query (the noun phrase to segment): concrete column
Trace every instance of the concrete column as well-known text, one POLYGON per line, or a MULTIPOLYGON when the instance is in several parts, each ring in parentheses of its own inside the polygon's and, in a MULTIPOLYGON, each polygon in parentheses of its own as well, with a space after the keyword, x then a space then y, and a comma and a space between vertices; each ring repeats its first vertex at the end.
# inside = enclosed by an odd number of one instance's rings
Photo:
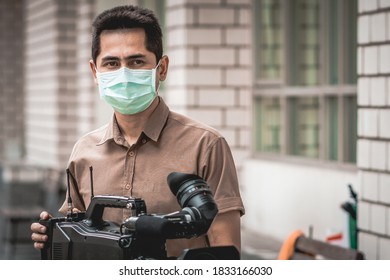
POLYGON ((23 69, 24 65, 24 9, 22 0, 5 0, 0 2, 0 59, 1 63, 0 74, 0 163, 6 161, 17 161, 21 159, 24 153, 24 95, 24 73, 23 69))
POLYGON ((76 34, 77 0, 63 1, 40 0, 38 1, 25 1, 26 9, 26 16, 25 33, 26 37, 25 54, 25 84, 26 96, 25 100, 26 112, 25 120, 26 128, 26 143, 27 161, 38 165, 56 168, 64 168, 75 139, 77 135, 77 128, 74 124, 77 116, 76 67, 76 34))
POLYGON ((251 1, 207 0, 202 1, 186 0, 179 1, 167 1, 166 6, 167 53, 170 58, 170 67, 167 85, 166 96, 171 108, 205 123, 219 130, 226 138, 232 149, 238 169, 240 169, 243 160, 248 156, 250 144, 251 98, 252 76, 251 68, 252 64, 251 51, 252 46, 251 27, 251 1))
POLYGON ((381 1, 359 0, 358 29, 358 106, 358 160, 360 187, 360 200, 358 206, 359 249, 363 251, 368 259, 390 259, 390 127, 389 123, 390 117, 390 69, 389 65, 390 55, 390 15, 389 11, 390 1, 381 1))

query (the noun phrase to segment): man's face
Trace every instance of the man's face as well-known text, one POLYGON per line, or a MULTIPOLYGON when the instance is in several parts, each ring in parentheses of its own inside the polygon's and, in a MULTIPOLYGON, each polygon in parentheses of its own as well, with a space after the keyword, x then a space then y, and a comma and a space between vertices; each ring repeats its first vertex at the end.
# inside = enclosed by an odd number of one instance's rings
MULTIPOLYGON (((158 62, 156 59, 155 54, 147 50, 145 46, 146 36, 144 29, 140 28, 131 28, 133 29, 113 30, 107 30, 102 32, 100 36, 100 47, 101 51, 96 60, 96 66, 91 59, 90 66, 94 76, 95 83, 98 83, 96 77, 96 69, 100 72, 105 72, 117 70, 123 67, 126 67, 130 69, 151 69, 155 68, 158 62)), ((156 81, 161 81, 165 80, 168 64, 168 59, 165 55, 161 60, 159 70, 158 68, 156 81)))

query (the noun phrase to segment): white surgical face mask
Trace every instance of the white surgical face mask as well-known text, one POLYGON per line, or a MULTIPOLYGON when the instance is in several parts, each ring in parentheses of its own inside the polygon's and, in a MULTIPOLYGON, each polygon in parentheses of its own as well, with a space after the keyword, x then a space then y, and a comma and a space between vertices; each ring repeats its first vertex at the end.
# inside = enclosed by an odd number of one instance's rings
POLYGON ((124 67, 114 71, 104 72, 98 72, 96 69, 96 74, 99 87, 100 97, 113 107, 115 111, 128 115, 136 114, 145 110, 149 107, 157 95, 156 80, 156 71, 160 64, 161 60, 160 60, 156 67, 150 70, 135 70, 124 67))

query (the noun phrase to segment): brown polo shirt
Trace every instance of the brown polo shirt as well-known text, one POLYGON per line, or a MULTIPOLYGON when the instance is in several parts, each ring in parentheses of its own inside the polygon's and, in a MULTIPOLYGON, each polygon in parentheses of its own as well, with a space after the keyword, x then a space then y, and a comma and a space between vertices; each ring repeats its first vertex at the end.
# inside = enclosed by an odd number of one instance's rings
MULTIPOLYGON (((205 179, 212 191, 220 213, 237 210, 244 214, 244 208, 240 195, 235 166, 228 144, 222 136, 212 128, 169 110, 161 97, 158 106, 152 114, 136 144, 129 146, 125 140, 118 126, 114 116, 109 124, 87 134, 77 141, 71 154, 68 167, 78 183, 71 191, 74 207, 84 211, 90 202, 90 172, 89 167, 93 166, 93 183, 94 195, 119 195, 142 198, 146 204, 148 214, 165 214, 181 210, 176 198, 170 191, 167 182, 167 176, 172 172, 179 172, 196 174, 205 179)), ((168 256, 178 256, 183 249, 207 246, 207 237, 201 237, 194 239, 176 239, 167 241, 168 256)), ((129 210, 113 208, 105 208, 104 219, 120 223, 130 216, 129 210)), ((67 207, 66 200, 59 211, 65 214, 67 207)))

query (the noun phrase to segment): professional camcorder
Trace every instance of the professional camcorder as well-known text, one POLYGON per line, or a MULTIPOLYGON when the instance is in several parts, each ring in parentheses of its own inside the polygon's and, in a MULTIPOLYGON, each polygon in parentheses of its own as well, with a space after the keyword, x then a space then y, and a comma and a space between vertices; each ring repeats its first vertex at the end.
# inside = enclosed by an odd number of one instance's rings
MULTIPOLYGON (((67 216, 39 221, 47 227, 47 233, 49 238, 41 252, 41 259, 168 259, 165 244, 167 239, 192 238, 206 234, 213 220, 217 214, 218 210, 209 187, 203 179, 196 175, 174 172, 169 175, 167 179, 171 192, 175 195, 182 210, 177 212, 166 214, 147 214, 145 201, 140 198, 135 198, 123 196, 117 196, 101 195, 93 196, 92 181, 91 182, 91 191, 92 197, 90 205, 85 212, 72 213, 71 198, 68 198, 68 206, 69 210, 67 216), (132 215, 120 224, 103 220, 103 212, 106 207, 131 209, 132 215)), ((174 257, 174 259, 240 259, 239 253, 236 248, 232 246, 185 249, 180 256, 174 257)), ((69 186, 69 175, 68 178, 68 192, 70 195, 69 186)))

